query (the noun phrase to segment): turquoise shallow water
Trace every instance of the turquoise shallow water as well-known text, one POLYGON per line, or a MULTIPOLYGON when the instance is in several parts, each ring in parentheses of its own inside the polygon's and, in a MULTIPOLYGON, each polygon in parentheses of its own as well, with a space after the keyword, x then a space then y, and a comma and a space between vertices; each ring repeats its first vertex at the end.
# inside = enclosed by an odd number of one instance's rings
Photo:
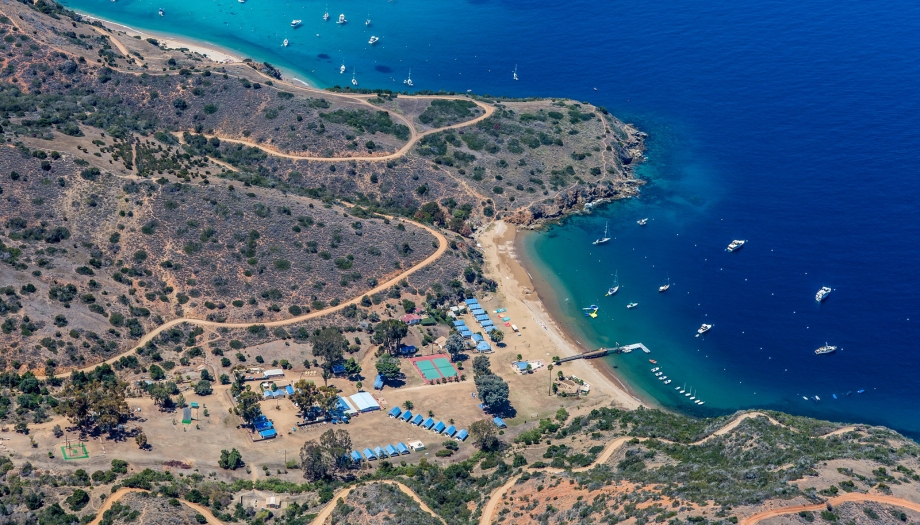
POLYGON ((338 0, 328 3, 331 16, 344 13, 351 23, 343 26, 321 21, 325 1, 290 1, 68 0, 68 6, 140 29, 174 33, 221 45, 286 68, 323 87, 350 81, 337 70, 343 59, 363 87, 401 89, 410 66, 416 89, 466 91, 514 96, 563 96, 599 104, 650 133, 649 161, 639 172, 650 180, 639 199, 613 204, 523 241, 558 300, 554 307, 565 314, 587 348, 640 340, 654 351, 612 359, 627 380, 667 406, 701 415, 758 406, 832 419, 883 424, 920 437, 918 297, 914 290, 920 255, 917 209, 920 187, 915 168, 920 157, 920 98, 915 87, 920 84, 920 5, 902 0, 879 5, 830 1, 702 3, 688 0, 627 0, 617 3, 576 0, 564 4, 521 0, 422 1, 338 0), (676 383, 692 385, 707 402, 703 411, 649 377, 651 356, 676 383), (589 245, 602 231, 608 220, 615 240, 600 248, 589 245), (614 299, 602 297, 617 269, 623 288, 614 299), (599 303, 602 317, 589 321, 580 315, 580 306, 599 303), (824 284, 836 289, 823 305, 815 304, 814 293, 824 284), (739 253, 727 254, 723 249, 732 238, 750 239, 739 253), (844 349, 819 358, 812 351, 827 341, 844 349), (704 339, 693 336, 703 320, 716 326, 704 339), (669 275, 673 286, 665 295, 656 291, 669 275), (374 49, 366 44, 371 34, 382 38, 374 49), (293 18, 304 20, 301 29, 289 29, 293 18), (649 216, 649 225, 641 229, 634 221, 649 216), (634 311, 624 309, 629 300, 641 303, 634 311), (510 78, 517 63, 521 81, 510 78), (372 26, 362 24, 369 12, 372 26))

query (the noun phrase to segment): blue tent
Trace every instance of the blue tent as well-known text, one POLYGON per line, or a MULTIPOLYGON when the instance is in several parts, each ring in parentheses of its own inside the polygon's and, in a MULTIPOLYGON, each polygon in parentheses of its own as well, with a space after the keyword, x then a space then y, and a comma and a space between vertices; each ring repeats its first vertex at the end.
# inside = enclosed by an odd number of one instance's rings
POLYGON ((487 333, 491 333, 489 332, 496 330, 496 327, 494 326, 484 326, 483 328, 487 333))
POLYGON ((253 422, 255 429, 259 431, 265 430, 273 428, 273 424, 263 415, 256 418, 253 422))
POLYGON ((345 373, 345 366, 342 364, 335 364, 337 365, 333 365, 332 370, 333 374, 341 374, 345 373))
POLYGON ((451 425, 441 433, 449 437, 453 437, 456 433, 457 431, 454 425, 451 425))
POLYGON ((459 330, 460 335, 465 338, 469 338, 474 335, 469 329, 463 329, 459 330))
POLYGON ((411 424, 416 425, 416 426, 421 425, 424 420, 423 415, 419 414, 412 419, 411 424))
POLYGON ((259 433, 262 438, 264 439, 273 438, 277 436, 277 433, 274 428, 270 428, 270 429, 260 431, 259 433))
POLYGON ((400 455, 396 448, 392 445, 388 444, 385 448, 387 455, 391 457, 400 455))
POLYGON ((373 386, 374 389, 380 390, 383 388, 384 382, 383 376, 381 374, 377 374, 373 386))
POLYGON ((413 415, 412 412, 407 410, 400 417, 403 421, 408 422, 410 421, 413 415))
POLYGON ((481 334, 477 333, 472 335, 472 340, 475 342, 479 342, 484 340, 484 338, 481 334))
POLYGON ((477 351, 482 352, 487 352, 491 350, 490 346, 487 342, 483 341, 482 341, 477 344, 476 349, 477 351))
POLYGON ((405 455, 410 453, 410 451, 406 445, 401 442, 397 442, 396 446, 397 451, 402 455, 405 455))
POLYGON ((284 390, 287 395, 293 395, 295 392, 294 388, 290 385, 289 385, 284 388, 284 390))
POLYGON ((471 310, 471 314, 475 316, 482 315, 486 315, 486 311, 480 308, 476 308, 471 310))
POLYGON ((445 423, 442 421, 436 424, 431 430, 437 433, 440 433, 444 431, 446 427, 445 423))
POLYGON ((386 452, 379 446, 375 447, 374 452, 377 456, 378 457, 382 458, 387 456, 386 452))
POLYGON ((476 320, 481 322, 489 319, 488 315, 483 314, 481 315, 477 315, 475 316, 476 320))
POLYGON ((429 417, 429 418, 424 421, 420 426, 423 428, 427 429, 431 429, 431 428, 435 423, 433 419, 429 417))
POLYGON ((357 451, 352 451, 350 454, 350 458, 356 463, 360 463, 362 459, 362 458, 361 454, 357 451))
POLYGON ((459 440, 460 441, 464 441, 468 436, 469 435, 467 430, 463 429, 462 429, 455 435, 455 439, 459 440))
POLYGON ((466 299, 465 302, 467 305, 478 304, 478 303, 477 299, 473 298, 468 298, 470 299, 466 299))
POLYGON ((458 327, 465 326, 465 322, 462 320, 456 320, 454 321, 453 322, 453 326, 458 327))
POLYGON ((365 448, 363 452, 364 457, 368 460, 374 460, 378 459, 378 458, 371 449, 367 448, 365 448))
POLYGON ((490 326, 494 326, 494 324, 492 321, 488 320, 480 323, 483 328, 486 328, 490 326))
POLYGON ((402 413, 401 409, 397 407, 395 407, 388 413, 389 417, 394 418, 400 417, 402 413))
POLYGON ((505 422, 500 418, 496 416, 493 420, 493 421, 499 429, 500 428, 507 428, 507 426, 505 422))

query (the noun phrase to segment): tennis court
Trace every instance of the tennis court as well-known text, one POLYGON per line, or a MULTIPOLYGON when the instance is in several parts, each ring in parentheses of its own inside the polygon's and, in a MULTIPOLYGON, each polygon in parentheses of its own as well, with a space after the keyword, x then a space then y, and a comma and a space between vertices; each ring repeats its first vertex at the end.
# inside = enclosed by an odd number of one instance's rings
POLYGON ((438 355, 424 356, 409 359, 418 372, 426 382, 429 382, 445 378, 457 377, 458 373, 446 354, 436 354, 438 355))

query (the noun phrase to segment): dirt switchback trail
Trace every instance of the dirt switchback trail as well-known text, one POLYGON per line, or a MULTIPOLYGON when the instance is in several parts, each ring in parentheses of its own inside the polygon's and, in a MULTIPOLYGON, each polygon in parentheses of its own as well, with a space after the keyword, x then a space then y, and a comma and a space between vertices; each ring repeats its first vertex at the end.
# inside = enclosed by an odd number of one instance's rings
POLYGON ((796 513, 804 511, 816 511, 825 510, 828 503, 834 506, 847 502, 873 502, 893 505, 909 509, 916 512, 920 512, 920 503, 916 503, 905 499, 879 494, 848 493, 841 496, 828 499, 826 503, 822 503, 810 505, 802 505, 770 510, 762 512, 743 518, 740 522, 741 525, 754 525, 762 520, 787 514, 796 513))
MULTIPOLYGON (((99 525, 103 518, 104 513, 112 507, 112 505, 126 495, 132 493, 150 493, 147 490, 134 488, 123 488, 118 489, 115 493, 108 496, 103 504, 98 510, 96 516, 88 525, 99 525)), ((208 524, 213 525, 225 525, 223 522, 214 517, 210 510, 198 504, 179 499, 179 501, 202 515, 206 518, 208 524)))
MULTIPOLYGON (((424 229, 436 238, 439 244, 437 249, 425 259, 416 265, 380 284, 374 288, 363 292, 335 306, 287 319, 265 322, 252 321, 250 322, 224 323, 192 318, 177 318, 169 321, 153 329, 132 345, 130 349, 103 362, 111 364, 132 350, 143 346, 164 331, 184 323, 209 327, 246 328, 254 324, 262 325, 268 328, 283 326, 328 315, 339 311, 350 305, 359 304, 362 297, 384 291, 421 269, 433 263, 441 257, 446 251, 448 244, 446 237, 434 228, 421 223, 411 222, 411 224, 424 229)), ((55 374, 55 377, 67 378, 74 370, 88 372, 103 363, 97 363, 92 365, 55 374)), ((399 220, 407 222, 400 218, 390 218, 394 220, 399 220)), ((46 379, 43 375, 39 379, 46 379)))

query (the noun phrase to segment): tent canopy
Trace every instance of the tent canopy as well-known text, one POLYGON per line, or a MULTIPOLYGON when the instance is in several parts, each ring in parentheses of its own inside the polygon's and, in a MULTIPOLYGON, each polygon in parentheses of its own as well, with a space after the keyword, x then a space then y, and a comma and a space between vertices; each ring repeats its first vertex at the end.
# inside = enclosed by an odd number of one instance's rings
POLYGON ((374 399, 372 395, 366 392, 360 392, 349 397, 352 402, 359 412, 365 412, 382 409, 375 399, 374 399))

